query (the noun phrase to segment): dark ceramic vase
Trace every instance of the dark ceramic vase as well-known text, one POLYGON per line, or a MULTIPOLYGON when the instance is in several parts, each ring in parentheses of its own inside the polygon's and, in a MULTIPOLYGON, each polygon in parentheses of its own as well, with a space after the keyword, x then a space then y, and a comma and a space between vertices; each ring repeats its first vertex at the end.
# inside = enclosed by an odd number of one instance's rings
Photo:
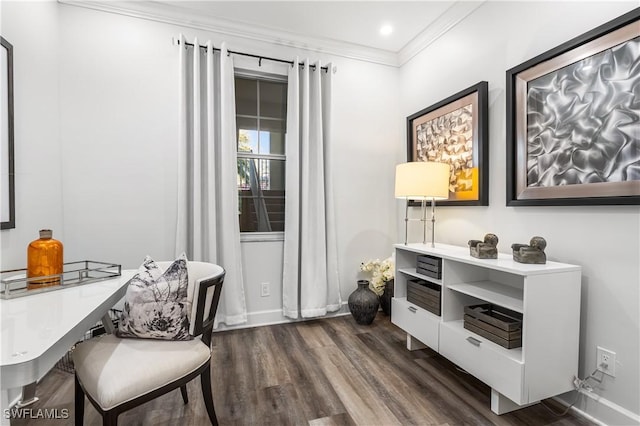
POLYGON ((380 297, 380 306, 382 310, 385 315, 391 315, 391 300, 394 294, 394 280, 391 280, 386 283, 383 294, 380 297))
POLYGON ((369 281, 365 280, 358 280, 358 288, 348 297, 348 305, 351 313, 357 324, 364 325, 368 325, 372 323, 375 317, 379 307, 379 298, 374 292, 369 289, 369 281))

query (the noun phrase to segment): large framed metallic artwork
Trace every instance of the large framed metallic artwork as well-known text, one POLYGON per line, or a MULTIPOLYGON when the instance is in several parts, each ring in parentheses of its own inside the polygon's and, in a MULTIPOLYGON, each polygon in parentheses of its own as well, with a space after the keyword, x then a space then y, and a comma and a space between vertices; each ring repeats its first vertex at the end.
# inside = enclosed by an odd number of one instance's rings
MULTIPOLYGON (((474 205, 488 206, 488 82, 482 81, 408 117, 407 122, 407 149, 408 161, 429 161, 449 163, 451 170, 448 201, 438 201, 438 206, 447 205, 467 206, 474 205)), ((409 204, 416 206, 420 203, 414 201, 409 204)))
POLYGON ((0 155, 0 229, 8 229, 15 228, 15 191, 14 168, 14 119, 13 96, 13 47, 8 41, 0 36, 0 64, 1 68, 0 75, 0 128, 1 132, 0 155))
POLYGON ((640 204, 640 7, 620 17, 507 71, 506 75, 507 101, 507 206, 555 205, 640 204))

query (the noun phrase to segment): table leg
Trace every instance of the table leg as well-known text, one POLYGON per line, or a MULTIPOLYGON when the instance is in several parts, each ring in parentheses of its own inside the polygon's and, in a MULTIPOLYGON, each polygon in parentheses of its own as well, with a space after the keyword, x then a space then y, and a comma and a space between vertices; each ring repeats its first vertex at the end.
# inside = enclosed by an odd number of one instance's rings
POLYGON ((22 397, 20 401, 16 405, 16 407, 21 408, 29 405, 39 400, 39 398, 35 396, 36 392, 36 388, 37 382, 33 382, 29 384, 22 387, 22 397))
POLYGON ((113 325, 112 319, 110 317, 108 313, 106 313, 102 318, 101 320, 103 325, 105 329, 105 332, 109 334, 115 334, 115 328, 113 325))

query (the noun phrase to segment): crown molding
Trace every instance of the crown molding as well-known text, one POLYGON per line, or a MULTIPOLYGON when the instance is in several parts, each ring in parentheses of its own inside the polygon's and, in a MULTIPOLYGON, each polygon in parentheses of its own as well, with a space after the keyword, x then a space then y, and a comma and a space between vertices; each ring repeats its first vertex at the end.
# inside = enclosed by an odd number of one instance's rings
POLYGON ((486 0, 478 1, 458 1, 451 6, 423 31, 403 47, 397 54, 398 66, 402 66, 427 47, 453 28, 482 5, 486 0))
POLYGON ((75 6, 183 27, 206 31, 226 36, 278 45, 395 67, 400 67, 459 23, 487 0, 471 1, 457 1, 398 52, 394 52, 326 38, 314 37, 231 20, 208 16, 161 1, 123 1, 101 0, 56 0, 62 4, 75 6))
POLYGON ((201 15, 192 11, 157 1, 152 2, 148 1, 115 2, 106 0, 85 1, 79 0, 58 0, 59 3, 164 23, 177 26, 196 29, 239 38, 246 39, 322 53, 396 67, 398 66, 397 54, 393 52, 330 39, 307 36, 295 33, 258 26, 230 20, 201 15))

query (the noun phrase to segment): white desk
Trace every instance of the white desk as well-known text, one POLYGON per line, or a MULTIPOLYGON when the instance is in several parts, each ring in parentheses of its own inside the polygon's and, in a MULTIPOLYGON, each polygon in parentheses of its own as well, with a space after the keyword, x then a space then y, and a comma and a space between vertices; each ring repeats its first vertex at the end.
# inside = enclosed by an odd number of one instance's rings
MULTIPOLYGON (((13 389, 32 384, 41 379, 91 327, 97 323, 125 294, 127 281, 135 274, 136 270, 124 270, 119 277, 39 294, 0 301, 0 388, 5 395, 8 389, 13 389)), ((3 401, 3 405, 9 401, 3 401)))

